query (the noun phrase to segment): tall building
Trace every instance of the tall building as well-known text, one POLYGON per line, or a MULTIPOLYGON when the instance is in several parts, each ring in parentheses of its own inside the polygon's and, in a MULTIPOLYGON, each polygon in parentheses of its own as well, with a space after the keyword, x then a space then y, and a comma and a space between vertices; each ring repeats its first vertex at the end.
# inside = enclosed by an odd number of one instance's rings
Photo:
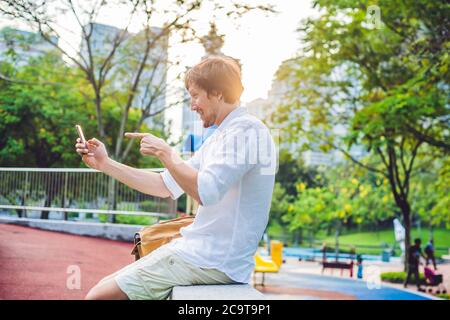
MULTIPOLYGON (((294 89, 290 85, 289 77, 285 80, 281 80, 275 79, 272 83, 271 89, 269 90, 267 99, 258 98, 246 104, 248 112, 254 115, 265 122, 270 128, 279 130, 279 140, 280 148, 288 150, 293 154, 297 153, 302 144, 309 141, 299 133, 296 141, 288 141, 287 137, 288 133, 284 131, 282 126, 272 121, 272 116, 279 106, 288 103, 289 99, 288 97, 294 89)), ((306 166, 333 166, 345 160, 343 155, 339 150, 333 150, 326 152, 322 151, 319 144, 309 142, 311 149, 306 151, 300 152, 306 166)), ((348 151, 352 156, 357 159, 364 157, 366 153, 362 146, 355 145, 348 151)), ((345 135, 346 129, 342 126, 334 126, 330 133, 338 137, 345 135)), ((304 125, 308 127, 309 119, 309 113, 305 110, 295 110, 291 111, 301 114, 305 122, 304 125)), ((287 64, 293 63, 293 60, 288 60, 282 63, 281 68, 287 64)))
POLYGON ((187 91, 188 90, 183 90, 183 101, 185 101, 182 106, 182 135, 184 136, 189 133, 195 133, 198 129, 196 125, 197 122, 201 121, 197 113, 192 111, 191 108, 190 97, 187 91))
MULTIPOLYGON (((47 41, 38 33, 31 32, 7 27, 0 30, 0 60, 7 60, 13 61, 18 66, 26 64, 31 59, 39 56, 50 51, 58 51, 55 47, 47 41), (14 53, 15 57, 8 56, 9 51, 14 53)), ((57 44, 59 39, 53 35, 50 39, 53 43, 57 44)))
POLYGON ((269 91, 266 99, 258 98, 246 104, 249 113, 264 121, 267 125, 272 126, 276 126, 272 121, 272 116, 275 111, 279 105, 283 103, 285 95, 289 92, 290 89, 288 83, 283 81, 274 80, 271 87, 269 91))

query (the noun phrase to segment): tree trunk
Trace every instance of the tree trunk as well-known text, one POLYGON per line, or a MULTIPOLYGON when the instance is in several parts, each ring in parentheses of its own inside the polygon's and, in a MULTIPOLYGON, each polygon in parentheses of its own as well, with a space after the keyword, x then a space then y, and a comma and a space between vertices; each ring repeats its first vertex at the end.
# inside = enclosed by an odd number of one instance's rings
POLYGON ((294 246, 298 246, 301 242, 302 243, 303 234, 303 230, 301 229, 296 229, 294 232, 294 246))
MULTIPOLYGON (((51 207, 51 205, 54 195, 55 191, 53 185, 53 181, 54 177, 51 175, 49 175, 48 179, 45 180, 45 191, 46 189, 45 196, 45 200, 44 207, 49 208, 51 207)), ((49 219, 49 216, 50 210, 42 210, 41 213, 41 219, 49 219)))
MULTIPOLYGON (((113 177, 109 177, 108 186, 108 210, 115 210, 117 206, 116 205, 116 181, 113 177)), ((114 214, 110 214, 107 220, 111 223, 115 223, 116 219, 115 215, 114 214)))
MULTIPOLYGON (((51 191, 47 191, 47 195, 45 201, 44 207, 51 207, 52 200, 53 196, 51 193, 51 191)), ((49 216, 50 210, 42 210, 41 213, 41 219, 49 219, 49 216)))
POLYGON ((311 229, 309 233, 309 242, 311 249, 314 245, 314 233, 312 229, 311 229))
POLYGON ((336 261, 338 261, 339 249, 339 236, 340 232, 341 224, 340 220, 338 220, 335 234, 335 249, 336 261))
POLYGON ((96 113, 97 117, 97 121, 98 129, 101 140, 104 140, 105 136, 103 124, 101 106, 101 96, 99 91, 97 90, 96 89, 95 95, 96 113))
POLYGON ((405 233, 405 255, 404 268, 405 272, 407 272, 409 257, 409 248, 411 244, 411 233, 410 235, 411 229, 411 224, 410 209, 409 205, 407 201, 405 201, 400 207, 402 211, 404 223, 405 233))

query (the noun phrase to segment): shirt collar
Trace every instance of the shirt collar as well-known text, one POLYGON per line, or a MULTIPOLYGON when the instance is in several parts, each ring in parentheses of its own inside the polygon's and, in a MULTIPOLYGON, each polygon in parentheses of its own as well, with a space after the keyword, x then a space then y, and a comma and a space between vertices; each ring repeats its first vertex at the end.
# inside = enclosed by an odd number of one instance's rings
POLYGON ((239 106, 236 108, 227 115, 221 123, 217 129, 221 130, 222 129, 226 128, 227 124, 234 119, 243 115, 247 113, 247 109, 245 107, 239 106))

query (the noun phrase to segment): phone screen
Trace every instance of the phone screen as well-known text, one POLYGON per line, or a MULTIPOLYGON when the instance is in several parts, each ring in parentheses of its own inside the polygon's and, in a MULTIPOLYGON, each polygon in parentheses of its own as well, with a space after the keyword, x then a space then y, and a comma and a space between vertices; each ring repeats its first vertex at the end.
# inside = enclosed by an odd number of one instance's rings
POLYGON ((80 125, 77 125, 75 126, 77 130, 79 136, 82 141, 82 143, 86 143, 86 140, 84 134, 80 125))

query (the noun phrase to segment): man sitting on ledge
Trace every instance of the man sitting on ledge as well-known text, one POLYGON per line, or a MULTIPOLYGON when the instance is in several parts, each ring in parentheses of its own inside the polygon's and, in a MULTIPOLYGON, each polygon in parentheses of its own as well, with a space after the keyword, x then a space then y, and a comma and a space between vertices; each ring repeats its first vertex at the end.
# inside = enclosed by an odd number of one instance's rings
POLYGON ((199 114, 205 128, 216 125, 217 129, 190 160, 184 161, 165 141, 150 134, 142 133, 126 133, 127 138, 141 138, 141 154, 159 157, 166 169, 163 173, 145 172, 117 162, 109 158, 103 143, 94 138, 84 144, 78 139, 76 145, 76 150, 88 166, 98 170, 141 192, 154 196, 178 198, 184 191, 200 203, 194 223, 180 230, 181 236, 115 273, 104 278, 88 292, 86 299, 167 299, 174 286, 214 284, 248 283, 254 266, 254 256, 259 242, 267 225, 276 167, 276 155, 274 142, 267 127, 256 118, 248 114, 245 108, 238 106, 243 89, 239 64, 233 59, 223 56, 213 56, 205 59, 187 72, 184 84, 191 97, 191 109, 199 114))

